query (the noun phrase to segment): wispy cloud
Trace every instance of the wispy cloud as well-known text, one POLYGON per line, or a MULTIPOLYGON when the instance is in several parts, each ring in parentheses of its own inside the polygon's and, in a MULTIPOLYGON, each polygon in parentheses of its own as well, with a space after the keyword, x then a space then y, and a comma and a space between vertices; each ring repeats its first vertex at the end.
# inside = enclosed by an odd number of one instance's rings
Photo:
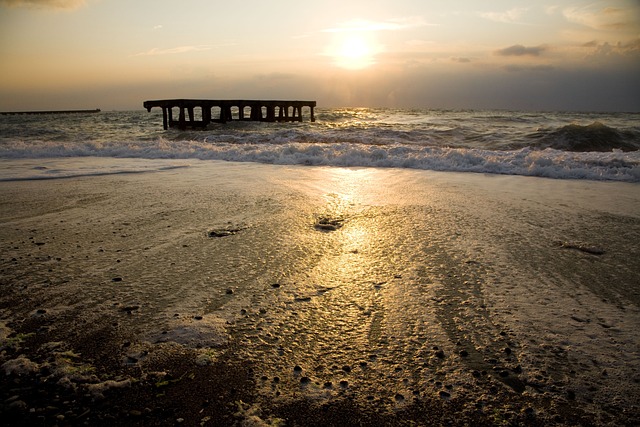
POLYGON ((214 46, 210 45, 198 45, 196 46, 182 46, 171 48, 162 49, 160 48, 154 48, 147 51, 131 55, 133 56, 149 56, 164 55, 179 54, 191 52, 205 51, 213 49, 214 46))
POLYGON ((503 66, 503 69, 510 72, 545 72, 554 71, 555 67, 548 65, 522 65, 511 64, 503 66))
POLYGON ((526 8, 514 8, 507 11, 497 12, 480 12, 479 15, 484 18, 492 21, 506 23, 521 23, 520 21, 521 17, 529 10, 526 8))
POLYGON ((625 43, 620 42, 612 45, 606 42, 601 44, 596 41, 583 44, 581 47, 590 49, 591 51, 588 57, 589 59, 598 58, 603 59, 615 57, 622 57, 635 58, 635 60, 640 59, 640 37, 639 39, 635 39, 625 43))
POLYGON ((638 12, 633 10, 629 10, 622 8, 615 8, 611 7, 600 9, 594 9, 593 6, 586 6, 584 7, 571 7, 563 10, 564 17, 570 22, 596 29, 603 30, 640 29, 640 24, 638 21, 638 12))
POLYGON ((357 20, 353 20, 341 23, 334 27, 322 30, 322 32, 328 32, 332 33, 343 32, 361 32, 384 31, 402 30, 406 29, 432 25, 427 22, 421 17, 405 17, 381 21, 357 20))
POLYGON ((82 6, 86 4, 86 0, 0 0, 0 6, 7 7, 19 7, 49 9, 74 9, 82 6))
POLYGON ((592 48, 594 48, 598 46, 599 44, 597 40, 593 40, 582 44, 581 47, 592 48))
POLYGON ((159 25, 155 25, 153 28, 154 30, 158 30, 163 28, 163 25, 157 24, 159 25))
POLYGON ((506 48, 495 51, 495 54, 499 56, 538 56, 548 48, 542 46, 538 46, 528 47, 521 45, 514 45, 506 48))

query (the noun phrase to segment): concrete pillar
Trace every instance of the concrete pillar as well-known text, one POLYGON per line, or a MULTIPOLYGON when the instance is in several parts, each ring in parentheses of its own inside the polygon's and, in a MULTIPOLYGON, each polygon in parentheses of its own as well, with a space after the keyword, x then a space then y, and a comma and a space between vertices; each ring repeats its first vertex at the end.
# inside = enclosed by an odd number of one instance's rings
POLYGON ((272 105, 267 105, 267 116, 266 120, 270 122, 274 122, 275 120, 275 107, 272 105))
POLYGON ((168 128, 167 107, 162 107, 163 117, 163 126, 164 130, 167 130, 168 128))
POLYGON ((182 106, 180 106, 179 121, 179 126, 178 126, 180 130, 185 130, 186 128, 185 112, 185 108, 182 106))

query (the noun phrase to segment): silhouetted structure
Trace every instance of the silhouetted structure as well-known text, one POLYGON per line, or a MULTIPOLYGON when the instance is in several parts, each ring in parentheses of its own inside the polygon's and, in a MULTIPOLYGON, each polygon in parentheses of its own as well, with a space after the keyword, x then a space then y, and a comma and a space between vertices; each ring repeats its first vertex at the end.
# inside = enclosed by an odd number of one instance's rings
POLYGON ((303 121, 302 109, 306 106, 310 109, 309 113, 310 121, 315 121, 314 114, 315 101, 255 100, 206 100, 184 99, 171 99, 169 100, 156 100, 144 101, 143 106, 149 111, 156 106, 162 108, 163 114, 163 126, 165 130, 172 127, 176 127, 180 129, 193 128, 203 128, 212 122, 224 123, 234 120, 243 120, 273 122, 303 121), (178 109, 178 120, 174 120, 173 111, 174 107, 178 109))
POLYGON ((84 114, 97 113, 101 111, 100 109, 93 109, 91 110, 62 110, 40 111, 27 111, 5 112, 0 112, 1 115, 33 115, 56 114, 84 114))

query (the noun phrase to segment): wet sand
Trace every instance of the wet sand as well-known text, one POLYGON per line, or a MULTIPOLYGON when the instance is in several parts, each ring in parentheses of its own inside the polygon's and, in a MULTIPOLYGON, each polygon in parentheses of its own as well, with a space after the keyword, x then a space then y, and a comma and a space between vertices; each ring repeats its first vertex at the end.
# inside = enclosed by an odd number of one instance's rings
POLYGON ((631 184, 405 170, 278 166, 217 162, 194 162, 190 167, 159 172, 0 183, 0 340, 0 415, 10 425, 273 425, 279 422, 288 425, 637 425, 640 421, 640 308, 640 186, 631 184))

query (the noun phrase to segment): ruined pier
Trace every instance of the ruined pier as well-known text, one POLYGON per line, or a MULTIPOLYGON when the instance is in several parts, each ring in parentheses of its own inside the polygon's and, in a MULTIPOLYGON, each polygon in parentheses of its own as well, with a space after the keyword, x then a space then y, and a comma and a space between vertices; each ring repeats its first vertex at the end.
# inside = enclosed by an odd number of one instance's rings
POLYGON ((175 127, 180 129, 195 128, 205 128, 210 122, 223 123, 233 121, 298 122, 303 122, 303 109, 308 110, 308 116, 311 122, 315 121, 314 114, 315 101, 260 100, 208 100, 186 99, 170 99, 166 100, 150 100, 143 103, 144 108, 148 111, 155 107, 163 108, 163 126, 165 130, 175 127), (173 114, 178 113, 176 121, 173 114))

